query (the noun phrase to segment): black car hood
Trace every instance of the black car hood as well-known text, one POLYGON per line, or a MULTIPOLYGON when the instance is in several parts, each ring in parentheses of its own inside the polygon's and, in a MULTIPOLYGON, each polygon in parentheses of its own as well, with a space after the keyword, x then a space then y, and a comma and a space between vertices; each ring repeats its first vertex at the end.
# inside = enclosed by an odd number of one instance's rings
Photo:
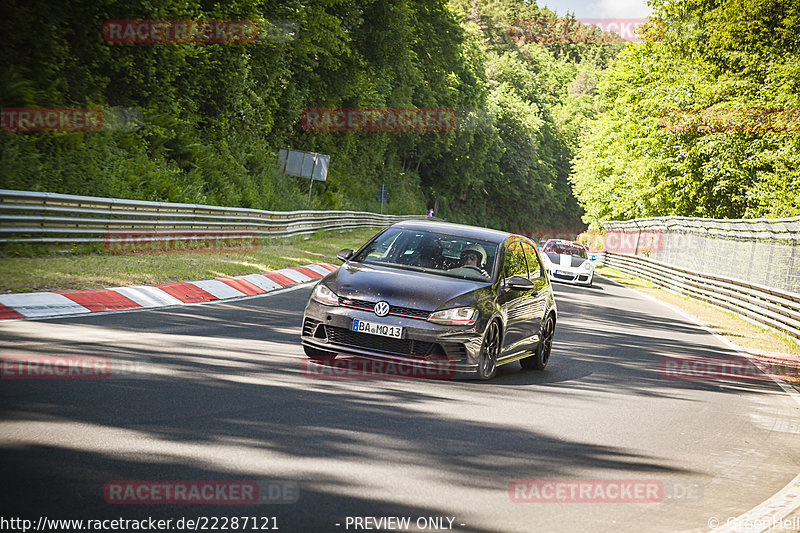
POLYGON ((341 297, 374 302, 384 300, 393 305, 429 311, 436 310, 446 303, 460 296, 465 296, 474 291, 488 286, 490 282, 482 282, 389 267, 366 265, 359 263, 347 263, 334 273, 326 280, 330 288, 341 297))

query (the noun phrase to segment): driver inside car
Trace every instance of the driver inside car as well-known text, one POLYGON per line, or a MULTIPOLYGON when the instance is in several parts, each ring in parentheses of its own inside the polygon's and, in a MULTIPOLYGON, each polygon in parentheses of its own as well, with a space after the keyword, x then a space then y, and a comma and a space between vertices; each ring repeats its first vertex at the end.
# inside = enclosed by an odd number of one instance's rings
POLYGON ((478 244, 472 244, 463 248, 460 253, 460 258, 462 262, 462 267, 471 267, 479 271, 483 277, 489 278, 490 276, 484 268, 486 263, 486 253, 484 248, 478 244))

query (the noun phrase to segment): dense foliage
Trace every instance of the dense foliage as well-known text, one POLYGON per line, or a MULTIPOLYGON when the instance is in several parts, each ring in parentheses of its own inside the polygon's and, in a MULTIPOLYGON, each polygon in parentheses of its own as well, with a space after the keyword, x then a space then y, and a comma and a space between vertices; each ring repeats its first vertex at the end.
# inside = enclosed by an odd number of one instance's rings
POLYGON ((0 187, 163 201, 190 202, 281 210, 306 208, 308 180, 282 175, 276 168, 278 148, 287 147, 331 155, 328 182, 314 184, 311 208, 378 210, 376 189, 384 181, 390 192, 387 213, 421 213, 438 204, 440 217, 499 228, 574 227, 582 214, 571 191, 569 176, 582 122, 593 116, 596 79, 623 46, 617 43, 520 43, 509 36, 509 21, 526 17, 555 17, 554 13, 522 0, 443 1, 439 0, 233 0, 219 3, 200 0, 84 0, 80 2, 9 0, 0 8, 3 39, 0 43, 0 103, 4 107, 39 106, 116 106, 141 110, 142 126, 77 133, 0 132, 0 187), (138 44, 108 43, 103 36, 103 22, 115 19, 242 19, 285 28, 270 37, 246 44, 170 43, 138 44), (306 107, 451 107, 467 120, 456 130, 425 132, 325 132, 304 130, 299 119, 306 107))
POLYGON ((587 212, 583 220, 593 224, 603 220, 668 215, 728 218, 800 216, 800 3, 782 0, 653 0, 654 14, 648 26, 646 44, 625 48, 599 84, 601 112, 582 139, 572 178, 576 194, 587 212))

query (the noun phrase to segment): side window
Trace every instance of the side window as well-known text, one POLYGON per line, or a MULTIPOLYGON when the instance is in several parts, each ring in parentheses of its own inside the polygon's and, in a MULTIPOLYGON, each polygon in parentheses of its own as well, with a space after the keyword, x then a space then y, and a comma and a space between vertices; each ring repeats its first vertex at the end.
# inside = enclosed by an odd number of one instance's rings
POLYGON ((415 253, 420 246, 423 238, 423 234, 405 234, 402 238, 397 241, 393 247, 393 253, 395 262, 402 264, 410 264, 414 262, 415 258, 415 253))
POLYGON ((383 238, 383 236, 371 245, 372 248, 364 259, 369 260, 384 262, 388 260, 390 250, 397 241, 402 232, 397 232, 396 234, 387 238, 383 238))
POLYGON ((524 254, 519 242, 515 242, 509 246, 506 252, 505 263, 505 277, 506 279, 512 276, 517 275, 527 277, 527 269, 524 254))
POLYGON ((535 280, 541 276, 541 266, 536 252, 532 246, 527 243, 522 243, 528 266, 528 279, 535 280))

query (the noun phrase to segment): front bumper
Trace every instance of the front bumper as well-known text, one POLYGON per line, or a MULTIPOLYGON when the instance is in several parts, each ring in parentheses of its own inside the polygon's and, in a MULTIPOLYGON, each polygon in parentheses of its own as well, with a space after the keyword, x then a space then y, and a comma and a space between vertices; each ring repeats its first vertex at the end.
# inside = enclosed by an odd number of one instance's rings
POLYGON ((461 327, 438 325, 425 320, 391 315, 378 318, 373 312, 342 306, 327 306, 310 299, 304 313, 301 338, 304 345, 332 352, 410 365, 419 368, 440 369, 444 366, 452 370, 455 377, 473 374, 478 370, 478 357, 481 347, 482 337, 475 326, 461 327), (396 339, 352 331, 353 319, 404 327, 403 338, 396 339))
POLYGON ((548 269, 548 273, 551 280, 571 284, 587 286, 591 284, 594 276, 594 269, 587 271, 581 268, 555 268, 548 269))

